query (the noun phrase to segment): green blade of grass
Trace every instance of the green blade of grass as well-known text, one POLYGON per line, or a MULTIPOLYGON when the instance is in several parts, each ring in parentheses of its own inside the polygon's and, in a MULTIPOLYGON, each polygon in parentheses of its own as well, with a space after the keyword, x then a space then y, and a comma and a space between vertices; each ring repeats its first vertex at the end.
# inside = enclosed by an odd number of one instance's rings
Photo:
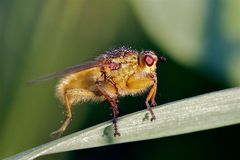
POLYGON ((43 155, 68 151, 102 146, 121 143, 144 140, 169 136, 193 132, 225 126, 240 123, 240 88, 234 88, 230 89, 219 91, 185 99, 159 106, 153 109, 157 119, 150 123, 148 111, 144 110, 127 115, 119 119, 119 130, 122 136, 118 137, 113 137, 112 122, 110 121, 106 122, 61 138, 23 152, 11 157, 5 159, 30 160, 43 155))

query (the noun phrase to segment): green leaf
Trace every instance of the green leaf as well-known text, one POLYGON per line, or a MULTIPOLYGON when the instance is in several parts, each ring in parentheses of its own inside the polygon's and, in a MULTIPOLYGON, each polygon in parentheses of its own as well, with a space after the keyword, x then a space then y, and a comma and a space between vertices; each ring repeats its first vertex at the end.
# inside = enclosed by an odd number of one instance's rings
POLYGON ((150 122, 149 117, 149 113, 145 110, 126 115, 119 119, 119 130, 122 136, 118 137, 113 137, 112 122, 108 121, 92 127, 61 138, 31 149, 8 158, 5 160, 11 160, 15 159, 22 160, 30 160, 43 155, 81 149, 83 149, 122 143, 151 139, 199 131, 209 129, 231 125, 240 123, 240 88, 234 88, 230 89, 214 92, 166 104, 154 108, 154 112, 157 118, 154 122, 150 122))

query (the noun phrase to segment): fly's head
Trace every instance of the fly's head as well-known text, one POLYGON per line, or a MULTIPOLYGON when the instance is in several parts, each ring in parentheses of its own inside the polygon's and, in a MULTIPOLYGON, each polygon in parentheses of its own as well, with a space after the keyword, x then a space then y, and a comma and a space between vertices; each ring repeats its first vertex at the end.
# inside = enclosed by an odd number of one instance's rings
POLYGON ((139 64, 140 66, 145 72, 150 73, 155 71, 156 69, 156 64, 158 60, 158 58, 155 54, 154 52, 150 51, 144 51, 140 53, 139 58, 139 64))
POLYGON ((162 56, 158 58, 154 52, 152 51, 142 51, 139 55, 139 63, 140 67, 146 71, 148 73, 150 73, 155 72, 156 68, 156 64, 159 59, 161 61, 164 62, 166 61, 166 58, 162 56))

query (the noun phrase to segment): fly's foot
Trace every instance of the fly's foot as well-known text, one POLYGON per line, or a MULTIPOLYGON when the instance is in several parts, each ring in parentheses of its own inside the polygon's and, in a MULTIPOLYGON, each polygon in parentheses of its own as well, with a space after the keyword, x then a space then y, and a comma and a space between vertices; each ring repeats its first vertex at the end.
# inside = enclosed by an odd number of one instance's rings
POLYGON ((50 137, 54 139, 59 139, 57 138, 61 137, 61 135, 62 135, 64 131, 62 130, 58 130, 53 132, 50 134, 50 137))
POLYGON ((156 119, 155 115, 152 115, 151 120, 150 118, 151 122, 155 120, 156 120, 156 119))
POLYGON ((51 133, 50 136, 51 137, 55 139, 59 138, 63 133, 65 131, 71 120, 71 116, 69 116, 69 118, 68 116, 62 125, 59 129, 51 133))
POLYGON ((115 129, 114 136, 114 137, 119 136, 121 136, 121 134, 116 130, 115 129))
POLYGON ((120 133, 118 132, 117 119, 115 118, 113 119, 114 131, 114 137, 119 136, 120 136, 120 133))
MULTIPOLYGON (((149 111, 151 115, 152 116, 150 120, 152 121, 156 119, 156 118, 152 110, 152 109, 149 104, 147 100, 145 103, 146 103, 147 108, 149 111)), ((155 100, 154 102, 156 103, 155 100)), ((152 102, 153 104, 153 101, 152 102)))
POLYGON ((153 107, 156 107, 157 105, 156 101, 154 100, 152 100, 151 103, 153 107))

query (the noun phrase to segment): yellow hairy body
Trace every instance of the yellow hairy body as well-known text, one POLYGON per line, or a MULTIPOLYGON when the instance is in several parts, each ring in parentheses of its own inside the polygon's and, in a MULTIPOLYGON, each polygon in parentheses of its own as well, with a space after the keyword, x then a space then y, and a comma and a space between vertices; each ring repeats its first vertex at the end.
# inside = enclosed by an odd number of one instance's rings
POLYGON ((153 81, 150 77, 146 77, 147 73, 152 72, 151 70, 145 68, 138 64, 137 55, 132 56, 125 59, 118 58, 114 59, 114 62, 121 63, 121 68, 116 70, 112 70, 108 67, 103 67, 106 74, 107 80, 104 80, 104 77, 102 76, 101 67, 95 67, 78 72, 67 76, 61 79, 56 89, 56 94, 64 104, 64 95, 67 93, 69 96, 69 100, 71 104, 75 104, 79 102, 82 102, 90 100, 97 101, 101 101, 105 100, 104 96, 98 93, 96 86, 96 81, 101 81, 102 85, 105 90, 111 97, 115 97, 117 95, 122 96, 140 94, 147 90, 151 86, 153 85, 153 81))

